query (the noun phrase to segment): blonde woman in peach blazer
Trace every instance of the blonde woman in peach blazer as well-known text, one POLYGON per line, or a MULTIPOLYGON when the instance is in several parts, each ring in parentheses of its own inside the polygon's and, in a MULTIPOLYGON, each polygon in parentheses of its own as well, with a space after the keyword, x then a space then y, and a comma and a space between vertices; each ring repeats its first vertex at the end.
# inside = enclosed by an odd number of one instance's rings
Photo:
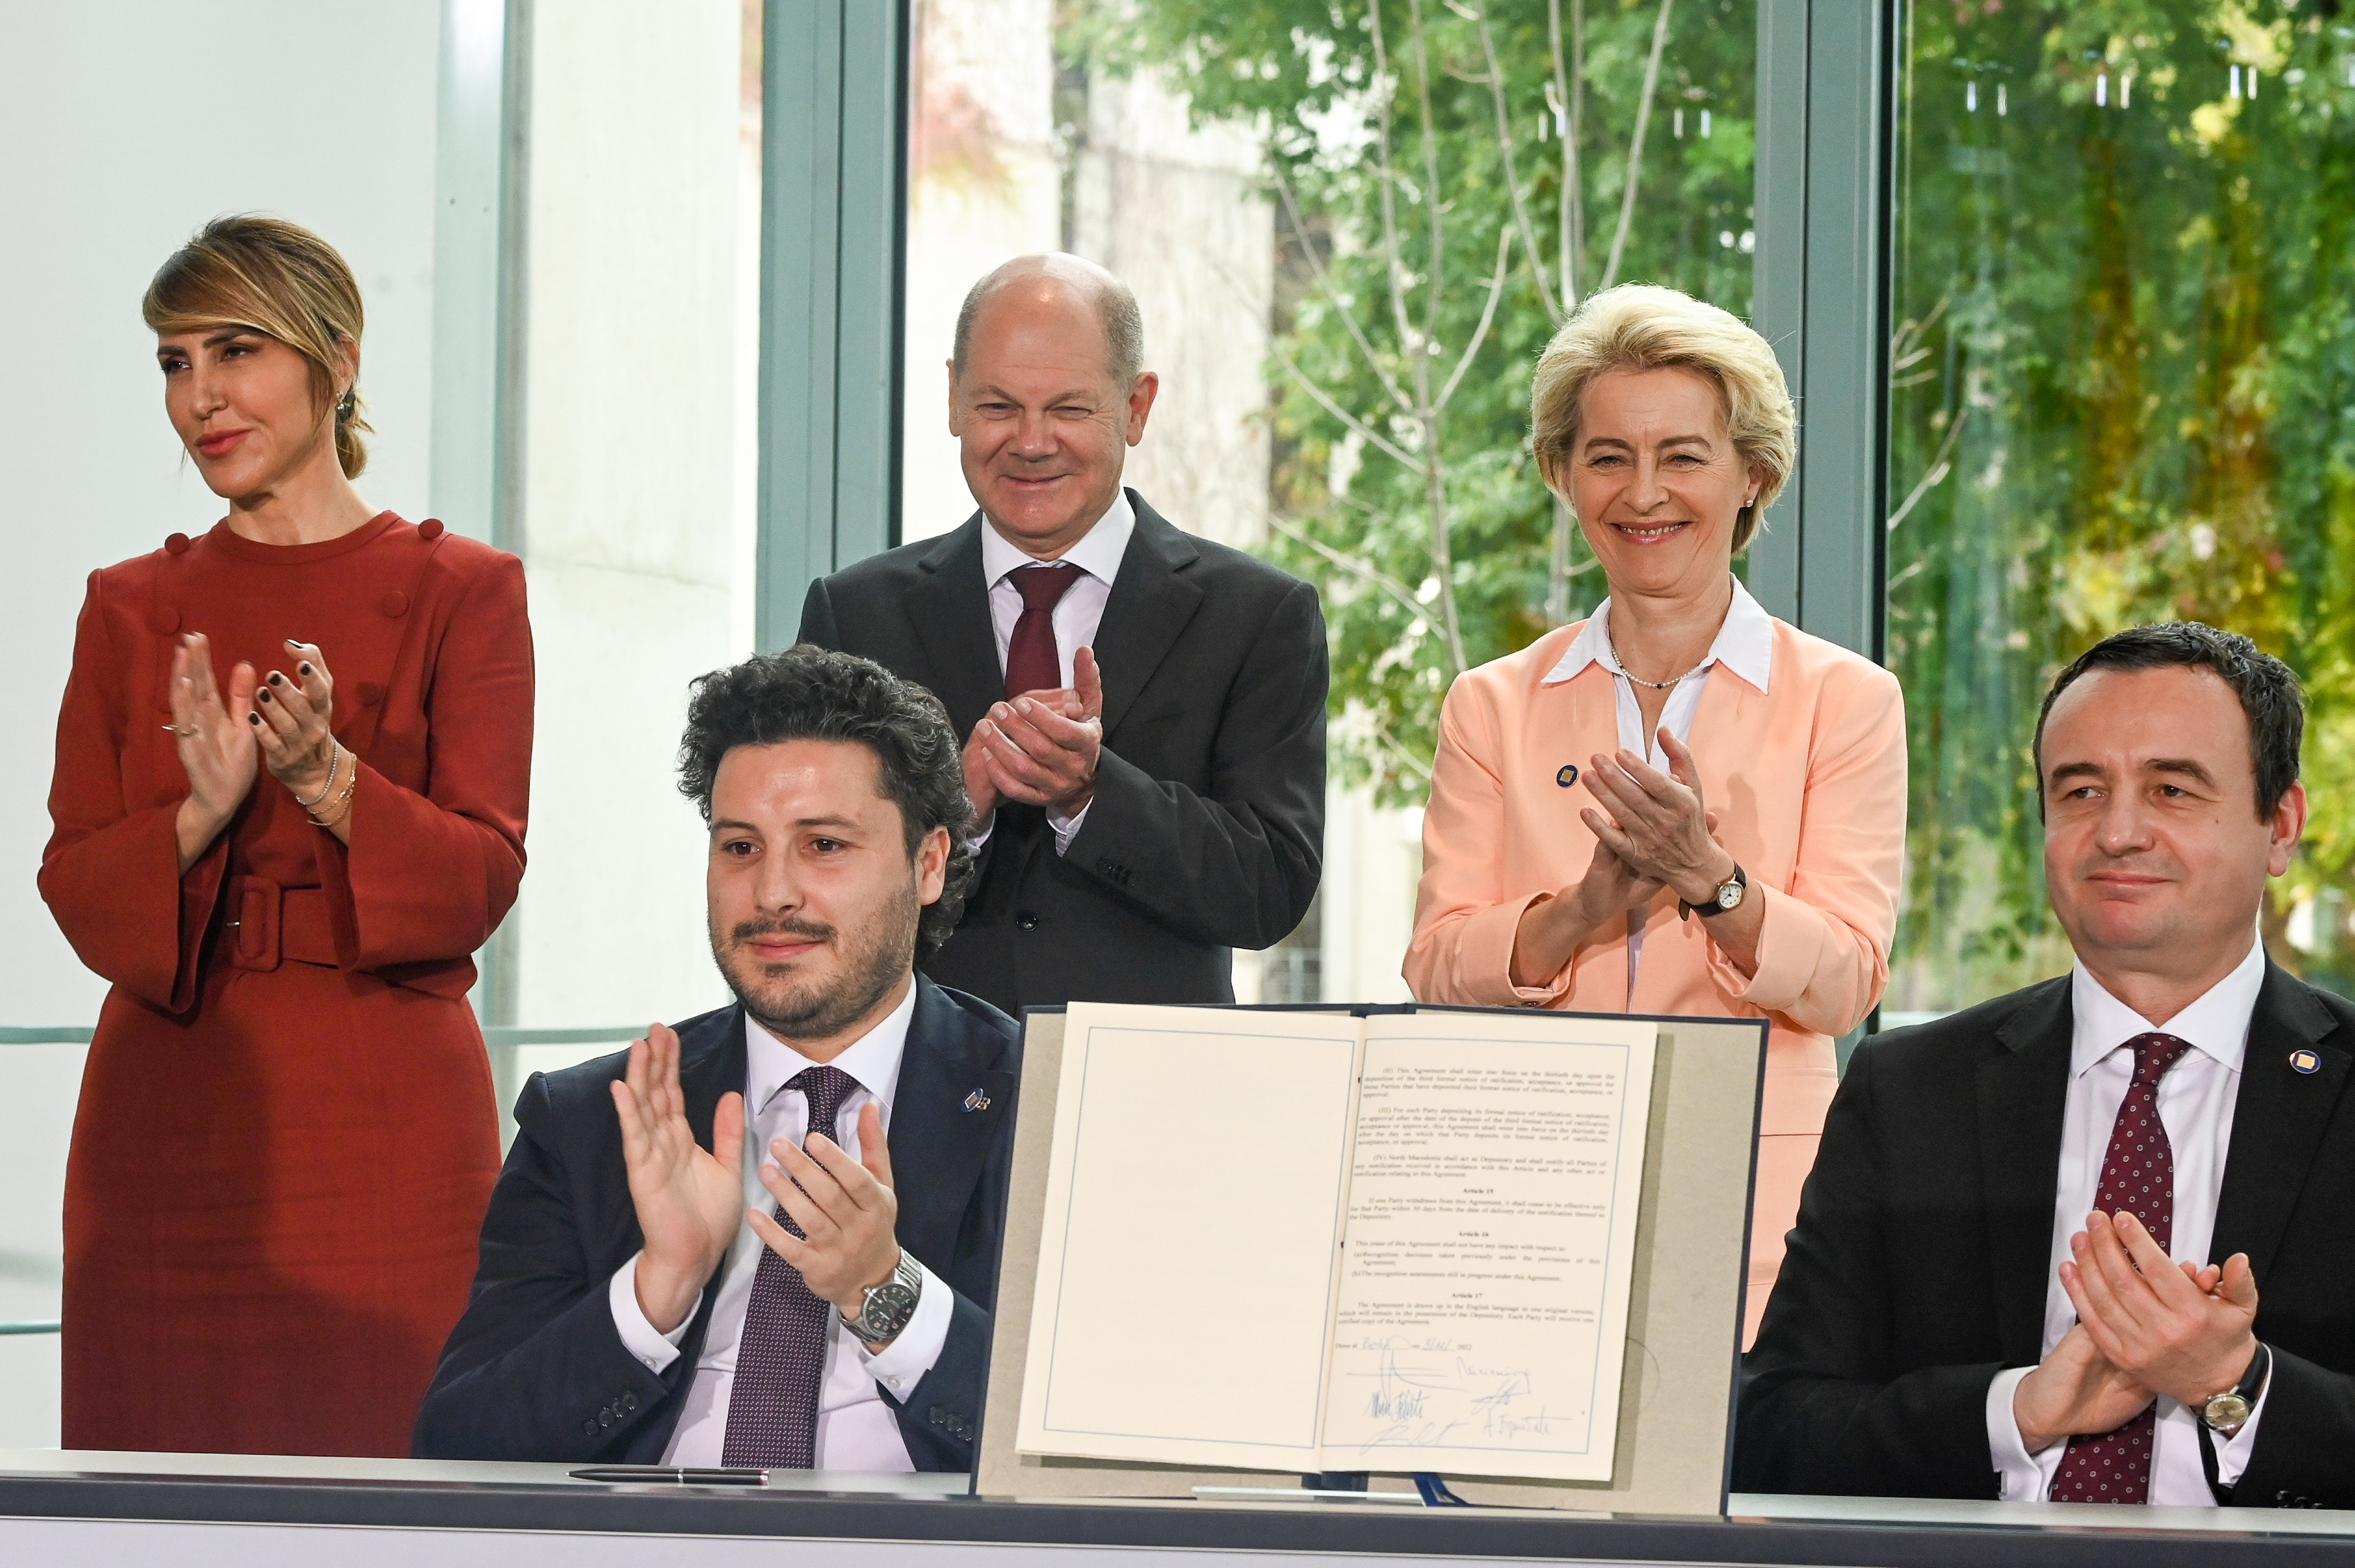
POLYGON ((1546 482, 1571 505, 1608 580, 1609 597, 1592 617, 1460 677, 1446 698, 1423 837, 1424 868, 1404 976, 1420 1001, 1766 1018, 1770 1032, 1748 1274, 1745 1346, 1772 1287, 1837 1080, 1833 1040, 1868 1016, 1885 987, 1905 822, 1906 766, 1902 702, 1895 678, 1878 665, 1768 616, 1730 571, 1796 459, 1793 407, 1770 346, 1734 316, 1671 290, 1627 285, 1593 296, 1560 330, 1540 362, 1533 396, 1534 445, 1546 482))

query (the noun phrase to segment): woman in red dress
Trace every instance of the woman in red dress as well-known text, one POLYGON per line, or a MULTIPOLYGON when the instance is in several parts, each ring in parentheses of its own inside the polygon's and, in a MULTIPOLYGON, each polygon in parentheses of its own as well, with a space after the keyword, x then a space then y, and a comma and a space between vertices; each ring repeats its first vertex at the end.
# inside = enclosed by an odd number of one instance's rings
POLYGON ((112 981, 88 1060, 69 1155, 65 1212, 63 1437, 66 1447, 399 1457, 442 1340, 463 1309, 498 1151, 491 1078, 470 1004, 471 960, 513 903, 522 873, 534 694, 521 565, 510 555, 366 505, 349 482, 366 458, 356 396, 362 308, 350 272, 331 246, 289 223, 238 217, 216 221, 164 265, 145 297, 174 429, 229 515, 209 531, 91 575, 61 714, 41 892, 82 961, 112 981))

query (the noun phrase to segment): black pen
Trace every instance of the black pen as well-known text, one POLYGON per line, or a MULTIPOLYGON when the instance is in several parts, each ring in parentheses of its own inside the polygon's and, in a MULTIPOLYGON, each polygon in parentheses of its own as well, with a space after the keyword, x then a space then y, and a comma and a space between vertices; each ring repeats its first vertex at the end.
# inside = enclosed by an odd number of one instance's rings
POLYGON ((765 1486, 767 1473, 765 1469, 736 1467, 702 1468, 663 1466, 622 1466, 569 1470, 570 1477, 588 1481, 622 1484, 655 1482, 685 1485, 719 1485, 765 1486))

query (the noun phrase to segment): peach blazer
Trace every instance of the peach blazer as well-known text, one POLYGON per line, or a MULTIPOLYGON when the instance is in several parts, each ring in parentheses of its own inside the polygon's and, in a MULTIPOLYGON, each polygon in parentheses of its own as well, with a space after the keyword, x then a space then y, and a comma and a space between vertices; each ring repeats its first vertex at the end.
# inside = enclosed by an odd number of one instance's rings
POLYGON ((1629 996, 1625 930, 1601 930, 1542 986, 1516 987, 1508 966, 1523 910, 1583 875, 1595 841, 1578 813, 1594 800, 1583 783, 1560 784, 1562 768, 1619 748, 1614 675, 1598 661, 1561 683, 1546 683, 1584 623, 1560 628, 1521 651, 1461 675, 1446 696, 1423 836, 1423 870, 1403 976, 1421 1001, 1767 1018, 1770 1033, 1748 1272, 1746 1346, 1774 1283, 1837 1080, 1833 1037, 1857 1026, 1878 1002, 1886 985, 1906 821, 1907 760, 1902 694, 1895 677, 1873 662, 1776 620, 1764 692, 1720 662, 1704 685, 1689 736, 1721 840, 1743 868, 1764 912, 1755 976, 1745 979, 1710 939, 1704 920, 1679 920, 1675 895, 1665 893, 1648 908, 1635 996, 1629 996))

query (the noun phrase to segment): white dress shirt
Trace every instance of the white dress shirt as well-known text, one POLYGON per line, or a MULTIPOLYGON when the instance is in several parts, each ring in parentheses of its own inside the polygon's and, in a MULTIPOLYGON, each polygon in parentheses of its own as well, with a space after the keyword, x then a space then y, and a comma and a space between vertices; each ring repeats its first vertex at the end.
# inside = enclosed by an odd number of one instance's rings
MULTIPOLYGON (((1081 575, 1060 597, 1050 614, 1059 660, 1060 684, 1067 689, 1074 685, 1075 652, 1082 646, 1093 647, 1108 599, 1136 521, 1124 489, 1117 493, 1108 512, 1056 561, 1039 561, 1007 542, 986 518, 982 530, 983 567, 1001 679, 1005 672, 1012 633, 1026 606, 1011 577, 1018 570, 1065 564, 1080 567, 1081 575)), ((1068 819, 1050 811, 1047 818, 1055 833, 1057 855, 1063 855, 1085 820, 1087 806, 1068 819)), ((986 842, 990 829, 986 826, 975 842, 986 842)))
MULTIPOLYGON (((2264 976, 2264 952, 2253 932, 2249 954, 2238 967, 2159 1029, 2115 998, 2080 965, 2072 972, 2073 1044, 2049 1261, 2041 1355, 2048 1356, 2078 1319, 2057 1270, 2094 1205, 2115 1121, 2132 1078, 2134 1058, 2124 1044, 2140 1034, 2160 1031, 2191 1044, 2157 1086, 2158 1111, 2172 1150, 2174 1181, 2171 1256, 2205 1266, 2209 1256, 2254 1007, 2264 976)), ((2044 1500, 2065 1454, 2065 1439, 2033 1456, 2028 1454, 2012 1409, 2017 1386, 2031 1369, 2019 1367, 1997 1375, 1989 1389, 1985 1413, 1991 1455, 2005 1500, 2044 1500)), ((2159 1395, 2147 1501, 2155 1505, 2214 1506, 2200 1456, 2198 1418, 2188 1406, 2159 1395)), ((2263 1392, 2249 1419, 2233 1437, 2212 1436, 2220 1485, 2231 1487, 2245 1469, 2265 1403, 2263 1392)))
MULTIPOLYGON (((950 1288, 926 1268, 918 1305, 904 1330, 879 1352, 871 1352, 836 1318, 822 1379, 815 1436, 815 1467, 821 1470, 908 1471, 914 1468, 892 1410, 881 1398, 879 1383, 903 1401, 941 1356, 953 1314, 950 1288)), ((700 1467, 720 1466, 738 1353, 755 1273, 765 1246, 746 1221, 731 1245, 684 1408, 663 1457, 664 1464, 700 1467)), ((809 1109, 804 1094, 783 1085, 814 1064, 748 1018, 744 1187, 747 1206, 772 1213, 776 1203, 757 1175, 774 1138, 803 1141, 809 1109)), ((828 1133, 854 1159, 860 1153, 858 1127, 861 1107, 873 1101, 888 1139, 900 1065, 915 1001, 912 980, 897 1009, 830 1064, 857 1081, 828 1133)), ((648 1322, 634 1295, 635 1255, 613 1276, 609 1287, 610 1307, 625 1348, 658 1373, 675 1361, 694 1315, 665 1335, 648 1322)))
MULTIPOLYGON (((1768 690, 1774 634, 1772 619, 1736 577, 1727 614, 1703 661, 1670 690, 1657 727, 1668 730, 1680 743, 1689 743, 1690 727, 1710 671, 1721 662, 1764 694, 1768 690)), ((1599 662, 1614 674, 1618 746, 1639 755, 1661 772, 1669 772, 1669 763, 1655 735, 1647 735, 1634 684, 1612 652, 1608 624, 1609 599, 1604 599, 1541 683, 1558 683, 1572 679, 1591 663, 1599 662)), ((1634 998, 1645 933, 1642 925, 1631 918, 1628 923, 1628 996, 1634 998)))

